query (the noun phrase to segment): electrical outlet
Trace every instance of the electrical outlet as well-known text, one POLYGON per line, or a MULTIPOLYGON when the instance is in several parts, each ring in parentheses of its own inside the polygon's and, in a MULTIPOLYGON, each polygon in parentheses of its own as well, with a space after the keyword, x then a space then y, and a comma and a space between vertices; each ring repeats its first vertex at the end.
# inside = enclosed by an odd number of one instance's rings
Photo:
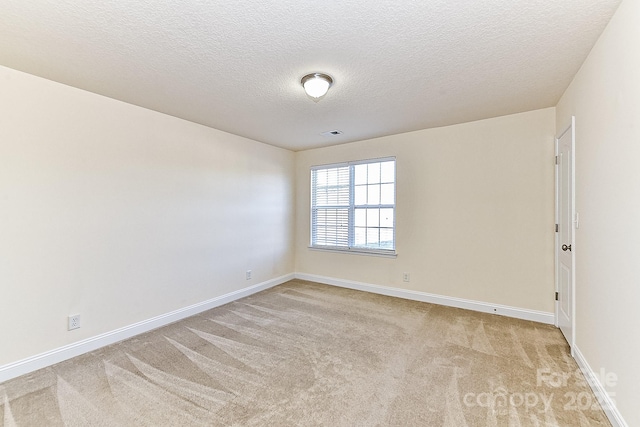
POLYGON ((403 275, 403 281, 406 282, 410 282, 410 274, 408 272, 404 272, 403 275))
POLYGON ((70 315, 68 318, 68 330, 73 330, 79 328, 80 328, 80 314, 76 314, 74 315, 70 315))
POLYGON ((251 270, 247 270, 246 273, 246 280, 251 280, 252 278, 252 272, 251 270))

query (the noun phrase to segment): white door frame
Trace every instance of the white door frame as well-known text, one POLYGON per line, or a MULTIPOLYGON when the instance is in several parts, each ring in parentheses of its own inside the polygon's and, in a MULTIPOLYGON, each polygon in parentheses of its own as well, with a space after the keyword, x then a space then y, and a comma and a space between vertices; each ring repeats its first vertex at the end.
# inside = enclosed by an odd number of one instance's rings
MULTIPOLYGON (((570 303, 571 317, 571 336, 568 340, 571 350, 572 357, 574 353, 576 331, 575 276, 575 232, 578 226, 578 219, 576 211, 575 198, 575 116, 571 116, 571 122, 555 139, 555 147, 556 159, 559 154, 559 141, 567 132, 571 132, 571 173, 570 177, 571 195, 571 213, 572 223, 567 225, 572 227, 571 240, 570 244, 572 248, 571 253, 571 299, 570 303)), ((555 232, 555 286, 556 292, 559 292, 559 276, 560 272, 559 249, 561 244, 559 233, 555 232)), ((556 201, 555 218, 556 224, 559 224, 559 212, 560 208, 559 193, 559 166, 556 161, 555 176, 555 196, 556 201)), ((555 326, 559 327, 559 302, 555 301, 555 326)))

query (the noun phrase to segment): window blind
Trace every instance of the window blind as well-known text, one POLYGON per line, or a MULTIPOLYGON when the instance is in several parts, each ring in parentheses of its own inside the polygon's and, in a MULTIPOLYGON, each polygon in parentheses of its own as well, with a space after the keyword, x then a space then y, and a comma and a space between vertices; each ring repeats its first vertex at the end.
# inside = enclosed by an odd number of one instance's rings
POLYGON ((312 170, 312 240, 313 244, 320 246, 332 246, 348 248, 349 244, 350 175, 349 165, 312 170))

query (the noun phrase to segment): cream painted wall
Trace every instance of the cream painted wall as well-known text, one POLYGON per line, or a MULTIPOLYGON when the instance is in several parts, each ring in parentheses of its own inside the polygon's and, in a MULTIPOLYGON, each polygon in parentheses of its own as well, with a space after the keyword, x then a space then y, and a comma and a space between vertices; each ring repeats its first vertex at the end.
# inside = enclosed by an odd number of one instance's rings
POLYGON ((540 311, 553 312, 554 274, 554 165, 555 108, 541 110, 447 127, 419 131, 296 153, 296 272, 401 288, 540 311), (309 250, 310 166, 336 162, 380 157, 397 156, 397 259, 309 250), (402 282, 402 271, 411 273, 410 283, 402 282))
POLYGON ((559 130, 568 125, 571 115, 576 115, 576 208, 580 215, 580 227, 576 232, 576 345, 596 374, 603 370, 618 376, 606 389, 614 395, 619 410, 629 426, 640 426, 640 339, 640 221, 640 49, 640 0, 624 0, 557 106, 557 126, 559 130))
POLYGON ((294 153, 2 67, 0 71, 0 366, 271 279, 293 272, 294 153), (82 329, 66 331, 67 315, 81 313, 82 329), (253 269, 253 280, 245 280, 246 269, 253 269))

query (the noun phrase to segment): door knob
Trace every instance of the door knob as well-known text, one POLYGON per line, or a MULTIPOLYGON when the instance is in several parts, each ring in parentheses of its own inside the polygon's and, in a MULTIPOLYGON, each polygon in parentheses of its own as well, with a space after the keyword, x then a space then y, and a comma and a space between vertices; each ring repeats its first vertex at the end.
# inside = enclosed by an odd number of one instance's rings
POLYGON ((565 251, 569 250, 570 252, 571 250, 571 245, 569 245, 563 244, 562 246, 562 250, 565 251))

